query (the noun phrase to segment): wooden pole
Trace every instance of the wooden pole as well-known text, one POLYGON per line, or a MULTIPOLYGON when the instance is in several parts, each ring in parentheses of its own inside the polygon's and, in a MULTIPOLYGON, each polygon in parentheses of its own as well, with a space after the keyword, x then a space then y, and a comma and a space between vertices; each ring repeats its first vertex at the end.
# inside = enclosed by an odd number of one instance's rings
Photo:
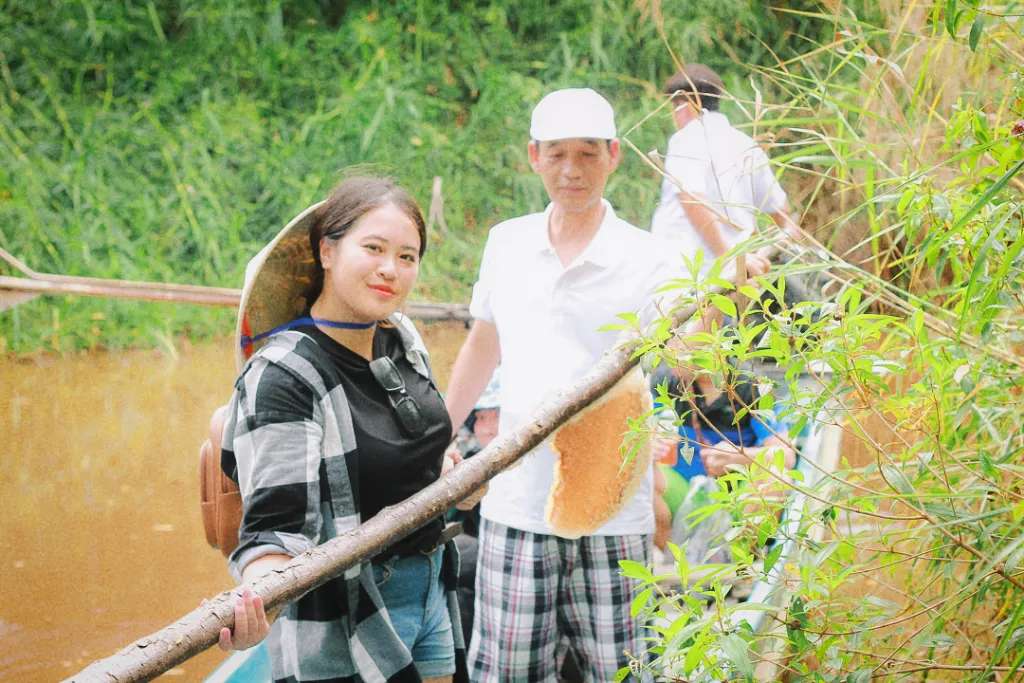
MULTIPOLYGON (((283 568, 271 572, 251 583, 252 590, 262 597, 268 612, 295 600, 351 567, 374 556, 377 552, 440 515, 516 462, 573 416, 613 387, 640 359, 631 357, 636 341, 628 338, 604 354, 590 372, 544 402, 524 425, 510 433, 497 437, 483 450, 402 503, 386 508, 353 531, 333 539, 296 557, 283 568)), ((121 683, 150 680, 215 644, 221 627, 233 627, 235 590, 220 593, 174 623, 133 643, 110 657, 97 661, 67 680, 82 683, 121 683)), ((692 303, 673 312, 676 327, 690 319, 698 310, 692 303)), ((723 278, 735 278, 734 269, 723 278)), ((770 257, 774 249, 760 252, 770 257)))
POLYGON ((105 281, 88 278, 77 279, 73 281, 53 279, 33 279, 17 277, 0 276, 0 291, 13 291, 52 295, 56 294, 185 303, 219 306, 238 306, 241 291, 237 290, 208 287, 204 288, 156 283, 131 283, 119 281, 105 281))
MULTIPOLYGON (((7 308, 40 295, 71 295, 232 307, 239 306, 241 291, 237 289, 150 282, 137 282, 39 274, 33 277, 20 277, 0 276, 0 301, 9 301, 7 308)), ((449 320, 470 321, 468 306, 463 304, 414 302, 406 304, 405 311, 410 317, 423 320, 449 320)))

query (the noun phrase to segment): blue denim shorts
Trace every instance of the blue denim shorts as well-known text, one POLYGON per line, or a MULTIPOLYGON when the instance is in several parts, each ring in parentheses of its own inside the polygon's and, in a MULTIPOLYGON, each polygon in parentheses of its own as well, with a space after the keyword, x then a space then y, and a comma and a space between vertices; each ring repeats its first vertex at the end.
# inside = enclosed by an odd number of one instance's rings
POLYGON ((440 576, 444 548, 440 547, 428 555, 420 554, 392 558, 373 565, 374 578, 397 634, 412 654, 413 661, 421 677, 426 678, 448 676, 455 673, 454 640, 445 592, 440 576))

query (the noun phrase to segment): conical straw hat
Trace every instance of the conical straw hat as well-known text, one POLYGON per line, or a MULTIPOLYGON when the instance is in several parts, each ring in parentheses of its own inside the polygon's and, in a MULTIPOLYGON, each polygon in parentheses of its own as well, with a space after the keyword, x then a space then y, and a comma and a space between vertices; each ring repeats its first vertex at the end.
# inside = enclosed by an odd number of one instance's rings
POLYGON ((314 302, 306 300, 305 295, 314 278, 315 264, 309 241, 309 229, 315 217, 315 212, 323 202, 318 202, 304 210, 287 224, 247 265, 236 327, 236 360, 239 370, 249 357, 267 341, 267 333, 299 317, 314 302))

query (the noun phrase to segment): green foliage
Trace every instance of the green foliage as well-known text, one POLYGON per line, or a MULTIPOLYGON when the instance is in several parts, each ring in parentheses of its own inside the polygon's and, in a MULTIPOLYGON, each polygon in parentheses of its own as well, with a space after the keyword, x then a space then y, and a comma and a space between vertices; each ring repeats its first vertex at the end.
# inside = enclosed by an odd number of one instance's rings
MULTIPOLYGON (((739 91, 748 90, 730 55, 768 63, 807 44, 789 37, 808 22, 801 16, 773 13, 748 0, 729 0, 704 6, 686 3, 491 1, 452 6, 420 0, 397 2, 205 2, 162 0, 126 3, 85 0, 78 2, 5 2, 0 24, 0 244, 39 271, 238 287, 246 261, 295 213, 327 192, 345 169, 358 165, 393 174, 428 206, 432 177, 443 178, 448 235, 434 234, 421 277, 421 299, 466 301, 487 227, 499 220, 544 207, 544 190, 527 165, 525 151, 529 112, 545 90, 583 83, 601 89, 616 103, 623 131, 658 103, 659 84, 674 69, 654 20, 659 6, 673 51, 723 67, 739 91)), ((204 335, 231 328, 230 311, 72 299, 38 300, 0 318, 0 351, 150 343, 181 333, 204 335)), ((655 202, 658 178, 632 153, 612 180, 608 195, 627 219, 645 226, 655 202)), ((646 149, 662 146, 670 123, 666 117, 634 137, 646 149)))
POLYGON ((781 299, 788 278, 817 277, 832 294, 823 302, 790 302, 766 311, 749 284, 741 292, 754 301, 737 306, 733 286, 720 280, 685 277, 670 285, 710 320, 686 337, 685 349, 668 344, 660 332, 641 341, 641 353, 709 376, 726 389, 742 379, 772 390, 745 411, 781 409, 795 425, 784 438, 794 439, 805 424, 824 423, 842 431, 839 467, 823 473, 810 464, 788 473, 779 460, 763 454, 719 479, 719 492, 689 517, 695 522, 725 510, 734 522, 722 539, 733 559, 726 565, 692 566, 677 547, 671 547, 682 591, 669 591, 645 568, 623 567, 644 585, 634 610, 650 618, 655 658, 648 666, 661 679, 695 681, 752 680, 860 681, 877 680, 1024 680, 1024 451, 1022 395, 1024 384, 1024 254, 1024 140, 1015 130, 1024 114, 1019 55, 1021 28, 1013 7, 938 0, 889 17, 866 16, 849 3, 817 18, 834 26, 836 41, 767 75, 789 98, 763 107, 755 125, 788 141, 791 150, 779 156, 793 185, 805 177, 809 216, 824 216, 821 235, 866 256, 861 270, 818 246, 785 265, 757 283, 781 299), (785 580, 764 604, 737 603, 726 598, 738 576, 768 581, 780 570, 785 580), (720 313, 736 318, 730 326, 709 321, 720 313), (800 502, 780 517, 786 501, 800 502))

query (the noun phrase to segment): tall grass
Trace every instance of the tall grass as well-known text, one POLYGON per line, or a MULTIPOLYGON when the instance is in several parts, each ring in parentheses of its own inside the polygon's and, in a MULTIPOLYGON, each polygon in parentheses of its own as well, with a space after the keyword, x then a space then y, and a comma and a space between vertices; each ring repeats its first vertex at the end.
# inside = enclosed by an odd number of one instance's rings
MULTIPOLYGON (((436 235, 422 274, 419 297, 437 300, 467 300, 486 229, 497 220, 543 207, 544 192, 526 164, 524 148, 530 109, 546 89, 585 83, 600 89, 615 102, 624 129, 657 102, 657 86, 674 68, 650 16, 660 9, 674 51, 722 67, 740 92, 750 91, 729 55, 742 54, 745 61, 772 63, 774 53, 790 55, 811 44, 796 36, 808 21, 749 1, 652 5, 630 0, 437 3, 418 0, 358 3, 320 2, 205 3, 180 0, 116 3, 83 0, 79 2, 5 2, 0 23, 0 244, 40 271, 237 287, 246 261, 293 214, 327 192, 344 168, 361 163, 395 175, 427 205, 433 176, 443 178, 449 235, 436 235)), ((192 307, 70 299, 41 299, 0 316, 0 351, 150 344, 182 333, 201 336, 229 329, 231 312, 192 307)), ((657 178, 631 156, 612 180, 610 197, 628 219, 645 226, 656 198, 657 178)), ((668 120, 637 134, 644 150, 663 145, 668 120)))

